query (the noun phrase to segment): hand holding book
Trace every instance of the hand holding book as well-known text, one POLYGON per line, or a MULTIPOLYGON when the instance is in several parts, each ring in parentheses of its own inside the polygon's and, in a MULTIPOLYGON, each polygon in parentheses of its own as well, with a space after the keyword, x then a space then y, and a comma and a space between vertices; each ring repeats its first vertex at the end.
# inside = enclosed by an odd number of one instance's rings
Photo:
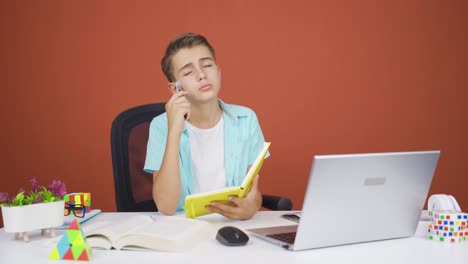
POLYGON ((215 201, 205 207, 211 212, 220 214, 230 219, 239 220, 243 220, 250 219, 258 211, 261 206, 262 202, 262 198, 260 193, 257 188, 259 175, 257 174, 254 178, 252 182, 251 189, 247 193, 246 197, 242 198, 235 196, 230 196, 228 197, 232 204, 227 204, 220 202, 215 201))
POLYGON ((228 187, 220 190, 209 192, 190 195, 185 198, 185 213, 187 218, 193 218, 204 215, 214 213, 206 208, 206 207, 214 201, 218 203, 231 204, 234 202, 229 199, 230 196, 236 196, 240 198, 244 198, 249 192, 252 187, 252 183, 255 176, 257 175, 261 168, 265 157, 271 144, 270 142, 266 142, 263 148, 252 165, 249 169, 241 185, 242 186, 228 187))

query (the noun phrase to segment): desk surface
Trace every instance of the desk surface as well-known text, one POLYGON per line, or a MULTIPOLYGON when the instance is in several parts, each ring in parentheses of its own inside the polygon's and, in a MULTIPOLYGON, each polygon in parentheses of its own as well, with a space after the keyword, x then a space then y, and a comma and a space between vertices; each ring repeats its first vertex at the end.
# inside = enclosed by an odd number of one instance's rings
MULTIPOLYGON (((93 250, 91 263, 182 263, 186 264, 207 263, 240 263, 239 258, 245 259, 247 263, 257 262, 264 263, 345 263, 350 261, 354 263, 447 263, 453 264, 458 263, 465 263, 468 259, 468 242, 457 244, 449 244, 430 241, 423 237, 424 230, 423 223, 420 223, 416 236, 409 238, 382 241, 294 252, 288 251, 270 243, 257 238, 251 235, 248 244, 243 247, 227 247, 220 244, 214 237, 208 241, 187 252, 179 253, 169 252, 143 251, 93 250)), ((48 256, 54 247, 50 244, 51 237, 41 237, 39 231, 30 233, 31 241, 27 243, 22 240, 14 240, 14 235, 0 230, 0 264, 19 263, 74 263, 70 261, 61 261, 49 260, 48 256)), ((220 227, 226 225, 233 225, 242 229, 272 226, 282 224, 287 226, 295 223, 279 217, 283 212, 260 211, 251 220, 243 221, 233 221, 217 215, 206 216, 202 218, 220 227)), ((104 213, 97 217, 118 221, 132 213, 104 213)), ((58 231, 58 236, 62 235, 64 231, 58 231)))

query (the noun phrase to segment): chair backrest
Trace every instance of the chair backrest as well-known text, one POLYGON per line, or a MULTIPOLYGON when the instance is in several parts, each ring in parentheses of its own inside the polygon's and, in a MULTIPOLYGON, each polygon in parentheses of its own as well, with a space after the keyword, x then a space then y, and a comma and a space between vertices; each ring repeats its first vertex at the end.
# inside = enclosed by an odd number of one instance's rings
POLYGON ((119 114, 113 121, 111 131, 111 147, 115 192, 117 208, 118 212, 127 212, 158 211, 152 197, 152 175, 147 173, 143 170, 145 161, 150 122, 155 117, 165 112, 165 103, 156 103, 152 104, 143 105, 128 109, 119 114))

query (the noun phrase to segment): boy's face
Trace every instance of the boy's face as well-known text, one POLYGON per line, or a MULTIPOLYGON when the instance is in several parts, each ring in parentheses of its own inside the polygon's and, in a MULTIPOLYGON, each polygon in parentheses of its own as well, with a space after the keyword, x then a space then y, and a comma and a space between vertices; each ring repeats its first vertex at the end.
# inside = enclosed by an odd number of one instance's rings
MULTIPOLYGON (((181 82, 182 89, 188 93, 186 98, 190 101, 206 102, 217 98, 221 85, 221 76, 219 68, 214 59, 213 56, 207 47, 203 45, 200 45, 189 48, 184 48, 178 51, 172 58, 172 69, 174 77, 176 80, 181 82)), ((175 82, 169 84, 170 90, 175 91, 175 82)))

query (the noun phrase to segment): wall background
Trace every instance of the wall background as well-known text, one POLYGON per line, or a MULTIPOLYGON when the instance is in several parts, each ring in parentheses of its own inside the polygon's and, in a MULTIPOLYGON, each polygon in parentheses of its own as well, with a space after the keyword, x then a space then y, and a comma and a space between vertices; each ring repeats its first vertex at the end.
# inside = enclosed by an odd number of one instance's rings
POLYGON ((468 1, 392 1, 298 1, 215 1, 1 1, 0 6, 0 101, 1 191, 15 192, 21 187, 29 188, 29 178, 36 177, 46 185, 53 179, 60 179, 68 185, 70 191, 88 191, 92 193, 94 207, 109 211, 115 210, 110 145, 110 129, 112 120, 120 111, 136 105, 165 101, 170 97, 159 63, 166 45, 174 36, 184 32, 196 32, 205 35, 216 49, 223 80, 221 98, 227 102, 248 106, 256 110, 267 141, 272 141, 271 158, 266 162, 261 174, 261 191, 292 197, 295 209, 301 208, 313 156, 317 154, 327 154, 441 149, 442 154, 430 193, 452 193, 467 212, 466 173, 468 169, 468 109, 465 104, 467 98, 468 46, 468 1))

